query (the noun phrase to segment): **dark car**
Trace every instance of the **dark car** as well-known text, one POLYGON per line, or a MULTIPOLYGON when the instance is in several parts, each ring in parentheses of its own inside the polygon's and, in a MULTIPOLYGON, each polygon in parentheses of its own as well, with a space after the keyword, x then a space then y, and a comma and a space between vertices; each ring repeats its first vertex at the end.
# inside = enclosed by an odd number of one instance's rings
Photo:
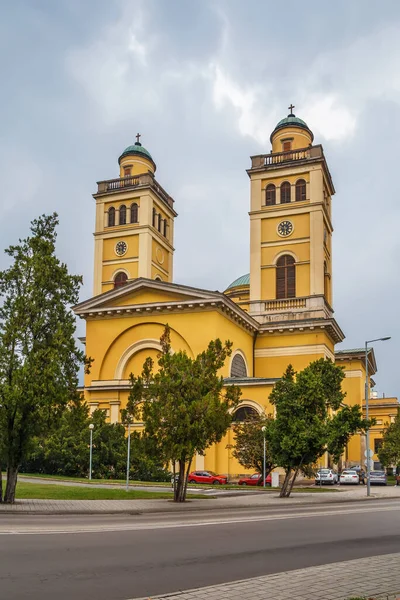
POLYGON ((188 484, 192 483, 217 484, 226 484, 228 480, 227 476, 219 475, 212 471, 194 471, 189 474, 188 479, 188 484))
MULTIPOLYGON (((260 473, 256 473, 248 477, 239 478, 238 485, 244 486, 248 485, 252 486, 256 486, 258 485, 263 486, 262 479, 262 475, 258 474, 260 473)), ((270 474, 266 476, 265 482, 266 486, 271 486, 272 481, 272 477, 271 474, 270 474)))

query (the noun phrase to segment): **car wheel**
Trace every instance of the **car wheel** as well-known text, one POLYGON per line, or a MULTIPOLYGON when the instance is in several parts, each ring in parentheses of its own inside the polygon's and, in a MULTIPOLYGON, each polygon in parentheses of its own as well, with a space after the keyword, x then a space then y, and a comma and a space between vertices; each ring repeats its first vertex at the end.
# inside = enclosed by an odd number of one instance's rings
POLYGON ((190 479, 188 482, 189 484, 193 484, 196 483, 195 480, 190 479))
POLYGON ((213 483, 213 485, 221 485, 221 484, 218 480, 214 480, 213 483))
POLYGON ((245 482, 240 483, 239 485, 245 486, 248 484, 245 482))

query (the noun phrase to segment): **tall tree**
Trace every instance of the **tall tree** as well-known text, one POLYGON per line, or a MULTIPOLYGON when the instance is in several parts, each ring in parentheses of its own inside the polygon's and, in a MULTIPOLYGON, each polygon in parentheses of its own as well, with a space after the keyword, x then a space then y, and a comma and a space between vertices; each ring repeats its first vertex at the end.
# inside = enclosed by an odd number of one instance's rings
POLYGON ((382 444, 378 452, 378 457, 383 466, 389 466, 394 465, 396 467, 400 465, 400 408, 393 423, 387 425, 383 433, 382 444))
POLYGON ((188 476, 194 456, 198 453, 202 455, 209 446, 220 441, 231 424, 230 410, 237 405, 240 395, 240 389, 231 385, 224 390, 223 378, 218 375, 226 359, 231 353, 231 343, 226 341, 224 345, 219 339, 210 342, 208 348, 192 360, 184 351, 171 352, 170 329, 167 325, 160 340, 162 349, 158 362, 159 370, 155 373, 153 360, 149 357, 145 362, 142 375, 138 377, 131 375, 131 389, 126 411, 123 415, 123 422, 131 415, 142 419, 144 423, 145 433, 156 441, 162 459, 166 462, 178 463, 178 480, 174 484, 174 499, 178 502, 185 502, 188 476))
POLYGON ((57 419, 76 392, 79 368, 84 363, 87 369, 90 362, 76 346, 75 337, 75 318, 69 307, 77 302, 81 277, 69 274, 67 267, 55 255, 57 214, 43 215, 31 223, 31 236, 10 247, 6 251, 11 260, 11 266, 0 274, 0 401, 2 414, 1 425, 7 471, 7 479, 4 501, 8 503, 14 502, 18 471, 23 458, 27 455, 32 438, 39 435, 57 419))
MULTIPOLYGON (((264 414, 260 415, 257 414, 248 418, 242 423, 234 424, 235 445, 232 454, 238 461, 241 465, 247 469, 253 469, 259 473, 263 473, 264 463, 264 437, 266 442, 265 449, 265 467, 267 476, 276 466, 271 450, 269 440, 271 429, 273 425, 273 416, 264 414), (265 426, 265 431, 262 430, 265 426)), ((258 485, 263 485, 263 480, 261 476, 258 485)))
POLYGON ((276 409, 276 416, 271 432, 270 442, 271 452, 277 464, 285 470, 285 479, 280 493, 281 497, 289 497, 299 472, 307 472, 325 452, 332 452, 336 460, 340 457, 349 438, 357 432, 365 429, 367 422, 363 417, 359 406, 348 407, 343 404, 345 396, 341 388, 341 383, 344 377, 343 369, 329 360, 321 359, 313 362, 297 375, 290 364, 280 381, 278 381, 269 398, 276 409))

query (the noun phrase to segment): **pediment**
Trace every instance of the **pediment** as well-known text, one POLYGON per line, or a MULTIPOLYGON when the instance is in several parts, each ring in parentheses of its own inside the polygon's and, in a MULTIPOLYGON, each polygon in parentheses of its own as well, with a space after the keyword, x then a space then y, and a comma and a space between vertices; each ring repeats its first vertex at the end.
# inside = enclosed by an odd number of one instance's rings
POLYGON ((80 303, 74 307, 74 311, 78 314, 92 310, 103 310, 121 307, 121 308, 168 303, 174 303, 218 299, 222 294, 218 292, 213 292, 196 288, 147 279, 143 278, 139 278, 132 282, 110 291, 99 295, 80 303))

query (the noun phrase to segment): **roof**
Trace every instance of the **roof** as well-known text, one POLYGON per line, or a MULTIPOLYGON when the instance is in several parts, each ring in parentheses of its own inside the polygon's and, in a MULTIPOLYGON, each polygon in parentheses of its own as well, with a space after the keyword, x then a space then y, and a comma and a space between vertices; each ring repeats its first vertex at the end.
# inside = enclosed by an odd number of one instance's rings
POLYGON ((312 142, 314 138, 313 133, 305 122, 291 113, 286 117, 284 119, 280 120, 271 134, 270 139, 272 143, 272 138, 276 131, 283 128, 290 127, 298 127, 306 130, 310 133, 312 142))
POLYGON ((238 278, 231 283, 228 287, 227 290, 238 287, 246 286, 250 285, 250 273, 243 275, 238 278))
MULTIPOLYGON (((353 349, 335 350, 335 359, 340 360, 346 360, 358 359, 365 362, 365 348, 357 348, 353 349)), ((377 371, 377 366, 373 347, 368 347, 368 362, 369 376, 374 375, 377 371)))
POLYGON ((135 155, 142 156, 148 159, 152 162, 154 163, 153 159, 151 155, 148 150, 144 147, 142 145, 140 142, 136 142, 136 143, 127 147, 120 156, 118 160, 119 160, 119 163, 123 157, 129 155, 135 155))

